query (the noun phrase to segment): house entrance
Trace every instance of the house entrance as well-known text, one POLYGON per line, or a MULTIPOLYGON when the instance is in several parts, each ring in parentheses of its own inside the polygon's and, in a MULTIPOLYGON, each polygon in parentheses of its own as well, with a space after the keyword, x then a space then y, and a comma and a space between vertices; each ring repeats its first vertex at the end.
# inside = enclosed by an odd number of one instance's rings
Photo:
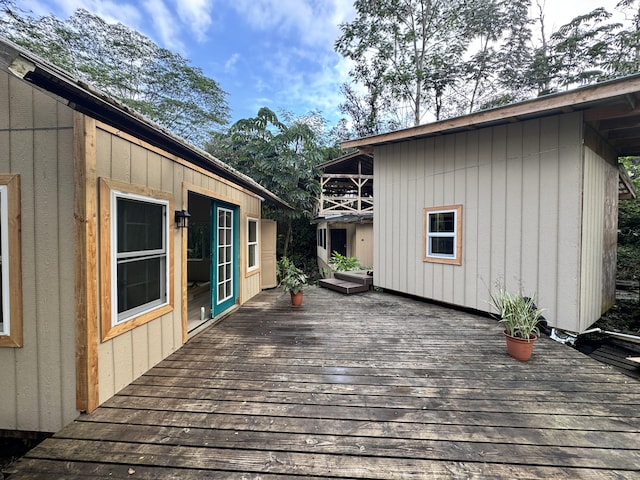
POLYGON ((239 296, 239 210, 237 206, 225 203, 197 193, 189 192, 188 201, 188 210, 191 215, 188 232, 187 259, 187 296, 188 318, 187 332, 191 333, 238 302, 239 296))
POLYGON ((344 256, 348 255, 347 254, 347 233, 346 229, 341 228, 337 229, 330 229, 330 251, 331 253, 335 251, 344 256))
POLYGON ((211 281, 211 303, 214 317, 236 304, 239 296, 239 287, 238 283, 239 271, 239 246, 238 242, 239 230, 238 207, 214 200, 212 204, 211 217, 212 233, 211 237, 215 240, 211 243, 212 250, 211 255, 212 260, 210 277, 211 281))

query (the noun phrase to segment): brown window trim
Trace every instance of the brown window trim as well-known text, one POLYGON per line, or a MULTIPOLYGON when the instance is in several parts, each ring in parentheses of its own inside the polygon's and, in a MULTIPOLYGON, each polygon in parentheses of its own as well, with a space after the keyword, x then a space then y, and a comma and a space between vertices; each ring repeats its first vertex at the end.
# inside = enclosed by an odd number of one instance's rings
POLYGON ((10 326, 9 335, 0 335, 0 347, 23 347, 23 312, 22 289, 21 248, 21 199, 20 178, 18 174, 13 175, 0 175, 0 185, 7 186, 7 212, 9 261, 9 292, 10 326))
POLYGON ((99 215, 100 237, 100 254, 101 314, 101 342, 106 341, 169 313, 174 310, 174 225, 171 221, 174 203, 172 194, 109 179, 99 178, 99 192, 100 204, 99 215), (160 306, 150 311, 131 318, 117 325, 112 325, 112 313, 111 309, 113 292, 111 290, 112 271, 111 222, 111 193, 113 189, 125 193, 135 194, 168 201, 167 213, 169 217, 168 228, 168 237, 169 241, 167 258, 169 274, 168 291, 168 304, 160 306))
POLYGON ((423 262, 436 263, 455 265, 462 265, 462 204, 452 205, 423 208, 423 237, 422 241, 423 247, 423 262), (452 210, 456 211, 456 228, 455 232, 456 242, 455 258, 443 258, 431 256, 428 256, 427 236, 428 228, 428 214, 433 212, 448 211, 452 210))

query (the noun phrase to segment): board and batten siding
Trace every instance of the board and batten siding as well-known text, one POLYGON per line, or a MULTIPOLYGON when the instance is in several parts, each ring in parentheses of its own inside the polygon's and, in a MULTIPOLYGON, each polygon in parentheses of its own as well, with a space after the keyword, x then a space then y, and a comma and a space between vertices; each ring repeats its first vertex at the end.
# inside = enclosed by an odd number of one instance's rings
POLYGON ((615 303, 615 267, 611 275, 611 265, 615 266, 615 242, 608 241, 612 233, 617 234, 617 196, 618 172, 616 166, 607 162, 592 149, 585 147, 583 212, 582 252, 581 289, 581 320, 579 332, 585 330, 615 303), (614 256, 610 255, 612 249, 614 256))
POLYGON ((539 303, 552 326, 576 331, 580 314, 581 249, 583 172, 582 117, 579 112, 472 131, 378 146, 375 150, 376 168, 374 226, 374 258, 376 286, 482 311, 489 311, 489 294, 500 286, 530 295, 537 294, 539 303), (462 266, 423 262, 423 208, 462 204, 462 266))
MULTIPOLYGON (((96 173, 98 178, 105 178, 171 194, 175 210, 187 209, 188 190, 239 206, 240 222, 240 304, 261 292, 259 274, 246 275, 246 217, 260 218, 261 202, 258 197, 229 182, 194 166, 183 160, 100 123, 96 131, 96 173)), ((102 403, 180 347, 184 342, 183 317, 186 313, 182 303, 185 297, 183 284, 186 280, 183 270, 186 266, 186 255, 183 242, 187 242, 185 232, 174 229, 174 252, 170 253, 174 271, 173 293, 174 305, 173 311, 99 344, 98 348, 99 402, 102 403)))
POLYGON ((23 346, 19 348, 0 348, 0 429, 53 432, 76 417, 75 352, 74 238, 73 111, 42 92, 5 72, 0 72, 0 174, 19 174, 21 190, 21 225, 23 312, 23 346))

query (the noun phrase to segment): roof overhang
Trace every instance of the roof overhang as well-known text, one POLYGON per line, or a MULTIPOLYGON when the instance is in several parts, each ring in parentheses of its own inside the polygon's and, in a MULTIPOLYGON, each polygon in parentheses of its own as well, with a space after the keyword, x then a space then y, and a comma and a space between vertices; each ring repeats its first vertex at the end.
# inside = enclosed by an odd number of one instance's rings
POLYGON ((5 39, 0 38, 0 69, 10 73, 57 97, 57 99, 71 108, 88 116, 117 128, 150 144, 186 160, 193 164, 247 189, 261 198, 284 208, 293 209, 289 204, 250 178, 206 152, 190 144, 106 94, 75 78, 65 71, 5 39))
POLYGON ((344 149, 357 148, 363 151, 371 151, 373 147, 393 143, 478 129, 578 111, 582 111, 584 120, 588 124, 609 144, 618 156, 640 156, 640 75, 633 75, 561 93, 553 94, 514 104, 383 134, 351 140, 341 143, 344 149))
POLYGON ((312 219, 311 223, 314 224, 325 222, 330 224, 337 223, 373 223, 373 212, 366 212, 364 213, 348 213, 325 215, 326 216, 320 215, 312 219))
POLYGON ((320 164, 318 167, 321 171, 328 173, 358 173, 360 168, 363 174, 373 174, 373 154, 360 151, 356 151, 320 164))

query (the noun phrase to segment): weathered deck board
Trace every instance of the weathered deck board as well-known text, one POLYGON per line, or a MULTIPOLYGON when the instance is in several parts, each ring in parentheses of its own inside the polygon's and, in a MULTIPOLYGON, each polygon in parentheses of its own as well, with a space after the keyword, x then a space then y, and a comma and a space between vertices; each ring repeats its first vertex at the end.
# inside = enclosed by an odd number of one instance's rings
POLYGON ((307 291, 303 308, 291 309, 288 297, 276 291, 266 292, 217 325, 202 332, 180 350, 128 386, 92 414, 83 416, 34 449, 18 464, 11 480, 38 478, 237 478, 276 479, 285 478, 583 478, 587 479, 640 478, 640 384, 566 346, 544 338, 537 342, 532 360, 525 364, 509 358, 496 321, 409 299, 371 291, 346 301, 336 292, 313 288, 307 291))

